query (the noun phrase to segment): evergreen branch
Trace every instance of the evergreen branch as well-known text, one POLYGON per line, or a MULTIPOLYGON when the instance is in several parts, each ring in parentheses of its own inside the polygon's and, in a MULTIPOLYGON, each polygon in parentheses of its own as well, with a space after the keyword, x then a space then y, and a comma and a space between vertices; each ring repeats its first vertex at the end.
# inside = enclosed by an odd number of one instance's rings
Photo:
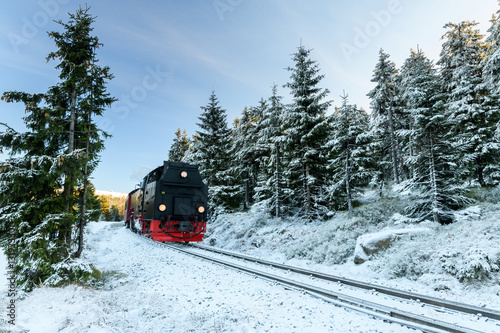
POLYGON ((0 122, 0 125, 2 125, 8 128, 6 129, 9 130, 14 133, 17 134, 18 132, 8 125, 6 123, 0 122))

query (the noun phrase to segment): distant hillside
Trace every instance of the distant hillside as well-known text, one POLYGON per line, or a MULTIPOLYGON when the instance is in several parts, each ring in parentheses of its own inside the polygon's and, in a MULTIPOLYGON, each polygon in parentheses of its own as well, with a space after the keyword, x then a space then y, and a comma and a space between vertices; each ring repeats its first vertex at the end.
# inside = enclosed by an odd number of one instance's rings
POLYGON ((119 197, 125 197, 129 194, 126 193, 110 191, 95 190, 95 194, 98 196, 102 196, 119 197))
POLYGON ((108 191, 96 190, 95 194, 99 199, 101 203, 101 213, 100 220, 111 221, 119 221, 123 220, 123 216, 124 212, 126 199, 128 194, 120 192, 108 191))

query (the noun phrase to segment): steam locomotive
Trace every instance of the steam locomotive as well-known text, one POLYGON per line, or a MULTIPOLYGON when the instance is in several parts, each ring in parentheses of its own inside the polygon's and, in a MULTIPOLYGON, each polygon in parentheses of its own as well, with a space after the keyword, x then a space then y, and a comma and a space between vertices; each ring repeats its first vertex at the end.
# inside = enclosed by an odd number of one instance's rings
POLYGON ((151 238, 155 241, 172 242, 197 242, 202 241, 206 231, 207 215, 208 187, 203 182, 197 166, 185 163, 164 161, 163 165, 155 169, 145 176, 138 188, 129 193, 125 208, 125 225, 133 231, 151 238))

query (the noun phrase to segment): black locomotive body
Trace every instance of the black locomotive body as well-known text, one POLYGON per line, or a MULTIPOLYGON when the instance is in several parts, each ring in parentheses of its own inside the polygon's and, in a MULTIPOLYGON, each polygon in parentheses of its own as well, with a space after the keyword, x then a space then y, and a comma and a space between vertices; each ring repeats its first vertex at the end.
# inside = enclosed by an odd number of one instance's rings
POLYGON ((208 188, 203 182, 197 166, 185 163, 165 161, 163 165, 155 169, 145 176, 138 188, 129 193, 125 209, 125 224, 134 231, 139 232, 157 241, 185 241, 201 241, 206 231, 208 188))

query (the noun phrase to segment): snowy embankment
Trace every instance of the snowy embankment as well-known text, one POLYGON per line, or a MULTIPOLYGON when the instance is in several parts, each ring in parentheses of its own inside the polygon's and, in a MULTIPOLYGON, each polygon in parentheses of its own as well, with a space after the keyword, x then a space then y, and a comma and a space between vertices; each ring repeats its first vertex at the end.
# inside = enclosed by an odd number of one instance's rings
MULTIPOLYGON (((303 293, 292 291, 260 279, 167 249, 124 228, 123 223, 90 223, 86 239, 85 257, 102 272, 101 286, 96 288, 72 285, 60 288, 38 288, 16 301, 17 310, 16 329, 32 332, 229 332, 399 332, 411 331, 404 328, 339 308, 303 293)), ((5 295, 0 295, 0 303, 5 304, 5 295)), ((8 327, 2 319, 2 328, 8 327)))
POLYGON ((327 222, 293 220, 285 221, 269 218, 256 207, 248 213, 220 215, 209 227, 205 243, 213 246, 331 274, 457 301, 500 310, 500 205, 497 199, 491 198, 495 203, 484 202, 476 206, 457 212, 455 224, 443 226, 428 222, 417 224, 411 223, 398 214, 407 203, 397 198, 365 205, 357 209, 357 217, 349 219, 342 212, 327 222), (362 264, 354 264, 354 257, 357 240, 381 240, 377 235, 394 235, 400 233, 389 244, 362 264))

